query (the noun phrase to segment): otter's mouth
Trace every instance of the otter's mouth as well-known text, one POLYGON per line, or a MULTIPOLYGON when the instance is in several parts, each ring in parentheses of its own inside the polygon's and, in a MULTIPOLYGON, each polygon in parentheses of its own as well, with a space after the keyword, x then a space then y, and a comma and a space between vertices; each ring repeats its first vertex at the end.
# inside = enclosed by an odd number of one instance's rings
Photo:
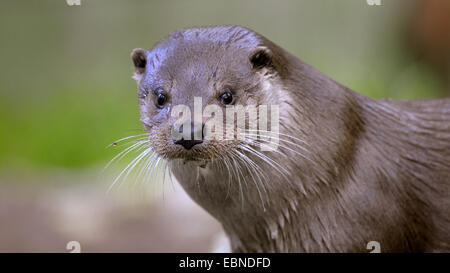
POLYGON ((210 160, 195 158, 191 158, 193 159, 182 159, 183 164, 193 163, 193 164, 197 165, 197 166, 202 168, 206 168, 206 166, 211 162, 210 160))
POLYGON ((197 143, 194 145, 187 144, 183 145, 175 142, 159 153, 161 155, 169 160, 181 160, 184 162, 194 162, 202 164, 206 164, 203 162, 208 162, 214 160, 215 154, 210 151, 207 146, 205 142, 201 143, 197 143))
POLYGON ((213 159, 215 158, 207 156, 204 151, 197 151, 188 150, 184 151, 180 151, 173 153, 165 154, 165 157, 170 161, 179 161, 183 163, 181 164, 191 164, 196 165, 199 167, 204 168, 210 163, 215 160, 213 159))

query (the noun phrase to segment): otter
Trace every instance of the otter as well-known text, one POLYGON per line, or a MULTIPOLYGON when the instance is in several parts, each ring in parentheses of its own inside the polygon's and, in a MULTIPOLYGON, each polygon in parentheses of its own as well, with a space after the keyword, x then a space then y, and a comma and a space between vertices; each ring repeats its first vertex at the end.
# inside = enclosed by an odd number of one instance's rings
POLYGON ((366 246, 369 241, 379 242, 382 252, 450 252, 450 98, 408 101, 384 99, 376 100, 357 93, 326 76, 258 33, 240 26, 214 26, 179 30, 157 43, 151 50, 136 49, 131 53, 138 87, 139 106, 142 123, 149 136, 149 145, 157 156, 166 160, 171 172, 194 201, 220 222, 229 238, 232 252, 367 252, 366 246), (175 105, 186 105, 193 108, 193 97, 201 97, 204 105, 213 104, 224 109, 230 105, 279 105, 279 147, 272 151, 258 151, 252 145, 263 142, 258 136, 264 131, 255 130, 247 139, 214 140, 208 139, 192 140, 174 139, 171 132, 177 118, 169 114, 175 105))

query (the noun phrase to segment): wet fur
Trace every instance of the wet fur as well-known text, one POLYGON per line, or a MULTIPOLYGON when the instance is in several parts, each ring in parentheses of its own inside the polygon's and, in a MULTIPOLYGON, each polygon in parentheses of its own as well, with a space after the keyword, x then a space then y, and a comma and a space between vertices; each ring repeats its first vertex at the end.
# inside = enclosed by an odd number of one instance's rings
MULTIPOLYGON (((450 206, 449 201, 450 179, 450 99, 409 101, 374 100, 354 92, 327 77, 263 37, 245 28, 233 26, 180 30, 159 43, 150 51, 133 51, 139 90, 161 84, 172 90, 171 104, 190 104, 194 95, 204 97, 207 103, 214 103, 215 92, 228 85, 238 85, 244 92, 239 95, 240 103, 280 104, 280 132, 306 141, 306 158, 280 146, 281 154, 270 152, 265 153, 287 169, 285 177, 257 157, 247 154, 261 168, 259 173, 269 180, 263 193, 250 180, 239 185, 236 174, 224 167, 223 158, 239 147, 237 142, 211 142, 188 153, 170 143, 169 129, 174 120, 167 112, 156 111, 144 100, 140 99, 142 120, 150 135, 151 145, 155 152, 167 159, 172 172, 191 197, 213 216, 221 222, 235 252, 367 252, 366 245, 369 241, 380 241, 382 252, 450 252, 450 206), (254 53, 263 51, 261 63, 251 59, 254 53), (183 160, 193 154, 203 162, 183 160)), ((254 174, 243 166, 240 171, 247 180, 254 174)))

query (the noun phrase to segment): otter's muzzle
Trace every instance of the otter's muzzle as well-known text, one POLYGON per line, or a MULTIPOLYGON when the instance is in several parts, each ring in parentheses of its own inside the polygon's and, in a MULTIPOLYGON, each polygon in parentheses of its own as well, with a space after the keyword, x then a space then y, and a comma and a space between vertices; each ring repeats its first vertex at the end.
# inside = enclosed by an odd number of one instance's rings
POLYGON ((185 129, 183 124, 179 127, 179 131, 182 135, 181 139, 175 140, 177 139, 174 139, 174 143, 182 146, 186 149, 189 150, 195 145, 203 143, 204 135, 203 130, 204 132, 204 124, 195 126, 196 125, 192 122, 191 121, 190 128, 190 134, 189 132, 185 132, 184 128, 185 129))

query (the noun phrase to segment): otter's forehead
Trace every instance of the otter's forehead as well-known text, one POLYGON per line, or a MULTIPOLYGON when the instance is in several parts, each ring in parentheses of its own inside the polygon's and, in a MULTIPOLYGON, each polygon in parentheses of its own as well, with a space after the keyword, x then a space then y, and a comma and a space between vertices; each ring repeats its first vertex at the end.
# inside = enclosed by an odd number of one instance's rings
POLYGON ((148 69, 151 74, 156 72, 169 73, 172 77, 177 78, 188 77, 190 73, 194 77, 202 74, 209 73, 218 66, 224 57, 228 57, 230 51, 225 49, 213 41, 203 40, 191 41, 193 40, 185 41, 172 40, 172 41, 164 46, 159 47, 149 52, 148 57, 149 66, 148 69))
POLYGON ((167 74, 173 78, 199 78, 206 76, 212 76, 220 70, 227 69, 239 69, 248 64, 242 60, 247 60, 250 50, 261 43, 257 34, 245 28, 236 26, 222 26, 220 27, 200 28, 181 30, 174 33, 157 44, 152 51, 149 52, 147 57, 149 65, 148 70, 149 73, 160 73, 167 74))

